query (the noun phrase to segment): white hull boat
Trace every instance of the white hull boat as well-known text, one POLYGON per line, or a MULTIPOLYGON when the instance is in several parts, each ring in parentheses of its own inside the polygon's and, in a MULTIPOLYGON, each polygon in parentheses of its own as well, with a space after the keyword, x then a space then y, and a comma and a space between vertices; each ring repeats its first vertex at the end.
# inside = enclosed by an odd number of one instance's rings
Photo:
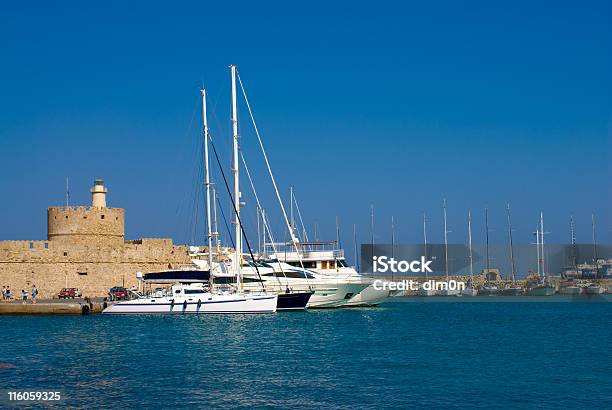
POLYGON ((376 306, 385 301, 389 296, 389 290, 380 289, 376 289, 373 284, 369 286, 351 298, 343 305, 348 307, 371 306, 376 306))
MULTIPOLYGON (((284 293, 289 289, 294 292, 314 292, 308 301, 307 308, 335 308, 343 306, 353 297, 368 287, 370 282, 348 280, 344 278, 330 276, 276 261, 259 261, 255 270, 255 265, 251 262, 241 268, 241 274, 244 279, 241 285, 245 291, 257 292, 262 290, 262 281, 266 292, 275 294, 284 293)), ((217 279, 221 278, 224 274, 215 274, 217 279)), ((234 277, 228 271, 227 275, 234 277)), ((196 264, 202 263, 194 260, 196 264)))
POLYGON ((478 290, 472 287, 467 287, 461 291, 461 295, 464 296, 468 296, 473 297, 478 295, 478 290))
POLYGON ((115 303, 104 310, 103 314, 127 315, 132 314, 240 314, 263 313, 275 313, 277 308, 277 295, 236 293, 227 292, 219 293, 211 293, 200 284, 178 284, 172 286, 170 294, 158 296, 144 296, 136 299, 115 303))

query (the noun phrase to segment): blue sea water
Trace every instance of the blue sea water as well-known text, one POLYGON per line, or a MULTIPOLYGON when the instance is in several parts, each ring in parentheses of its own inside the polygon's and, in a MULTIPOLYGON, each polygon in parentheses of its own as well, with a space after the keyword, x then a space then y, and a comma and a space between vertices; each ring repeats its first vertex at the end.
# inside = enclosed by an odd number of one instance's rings
POLYGON ((0 369, 0 390, 62 390, 62 406, 95 408, 174 407, 386 408, 390 407, 469 408, 612 408, 612 363, 610 339, 612 335, 612 303, 412 303, 399 299, 371 309, 316 310, 272 315, 234 316, 111 317, 107 316, 1 317, 0 361, 16 367, 0 369))

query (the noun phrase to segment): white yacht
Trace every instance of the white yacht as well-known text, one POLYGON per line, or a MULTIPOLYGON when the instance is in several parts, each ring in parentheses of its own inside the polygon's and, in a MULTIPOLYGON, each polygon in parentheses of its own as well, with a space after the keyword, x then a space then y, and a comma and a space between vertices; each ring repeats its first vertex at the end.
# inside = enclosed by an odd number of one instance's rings
POLYGON ((336 242, 305 242, 298 244, 300 252, 293 250, 272 252, 269 257, 283 262, 294 269, 301 269, 302 266, 311 272, 315 272, 317 277, 336 283, 341 283, 354 289, 361 287, 359 291, 354 292, 349 299, 344 301, 342 306, 347 307, 370 306, 376 306, 385 301, 390 295, 390 290, 375 289, 373 285, 374 280, 357 272, 355 268, 348 265, 345 259, 343 250, 339 249, 328 250, 315 248, 327 245, 332 245, 336 242))
MULTIPOLYGON (((335 308, 343 306, 354 296, 369 286, 369 283, 353 282, 329 276, 313 271, 293 266, 275 259, 256 261, 244 261, 241 270, 241 285, 245 292, 260 291, 263 285, 267 293, 283 294, 290 292, 313 292, 307 304, 307 308, 335 308)), ((235 278, 231 271, 231 265, 219 265, 221 272, 215 272, 216 283, 233 283, 235 278)), ((195 260, 193 262, 201 266, 206 262, 195 260)))
POLYGON ((119 315, 124 314, 212 314, 235 313, 275 313, 277 306, 277 295, 250 293, 249 294, 225 291, 211 292, 205 283, 176 283, 168 289, 159 290, 151 295, 144 295, 139 298, 115 303, 106 308, 102 313, 119 315))

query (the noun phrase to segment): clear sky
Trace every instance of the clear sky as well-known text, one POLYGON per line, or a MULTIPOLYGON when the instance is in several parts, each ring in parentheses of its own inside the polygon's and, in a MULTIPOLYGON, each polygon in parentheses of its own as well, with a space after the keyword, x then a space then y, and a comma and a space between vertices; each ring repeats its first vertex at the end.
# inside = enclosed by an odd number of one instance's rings
MULTIPOLYGON (((46 232, 46 206, 63 204, 65 176, 69 176, 73 204, 89 203, 89 189, 95 176, 107 180, 110 206, 126 207, 128 238, 169 236, 179 243, 203 240, 201 204, 194 200, 199 172, 200 121, 199 88, 204 82, 210 93, 211 129, 225 162, 230 157, 229 64, 238 64, 285 200, 292 184, 312 239, 314 223, 318 223, 321 240, 335 238, 335 217, 339 215, 344 245, 352 248, 352 224, 356 223, 360 241, 369 241, 369 207, 375 206, 375 240, 389 242, 391 214, 395 217, 398 242, 422 241, 422 212, 428 213, 430 241, 442 241, 442 197, 448 198, 450 242, 465 243, 467 208, 473 209, 475 241, 484 241, 484 208, 489 207, 492 242, 504 243, 506 233, 504 207, 507 201, 512 205, 516 242, 528 243, 542 209, 550 242, 567 242, 570 213, 576 218, 578 241, 591 241, 591 212, 596 213, 599 241, 611 242, 611 229, 612 10, 609 1, 415 2, 210 2, 25 2, 0 5, 0 239, 44 239, 46 232)), ((281 223, 243 102, 239 106, 242 146, 279 236, 281 223)), ((255 216, 245 177, 245 221, 252 233, 255 216)))

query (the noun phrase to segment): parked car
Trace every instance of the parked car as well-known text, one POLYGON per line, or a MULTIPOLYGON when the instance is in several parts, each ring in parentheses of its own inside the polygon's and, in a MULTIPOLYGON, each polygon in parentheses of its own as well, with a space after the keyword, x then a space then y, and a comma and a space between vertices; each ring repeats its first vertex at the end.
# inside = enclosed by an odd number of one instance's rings
POLYGON ((128 291, 123 287, 112 287, 109 292, 112 300, 127 300, 128 298, 128 291))
POLYGON ((80 289, 76 288, 63 288, 59 293, 58 295, 59 299, 67 299, 72 298, 70 299, 79 298, 82 296, 80 289))

